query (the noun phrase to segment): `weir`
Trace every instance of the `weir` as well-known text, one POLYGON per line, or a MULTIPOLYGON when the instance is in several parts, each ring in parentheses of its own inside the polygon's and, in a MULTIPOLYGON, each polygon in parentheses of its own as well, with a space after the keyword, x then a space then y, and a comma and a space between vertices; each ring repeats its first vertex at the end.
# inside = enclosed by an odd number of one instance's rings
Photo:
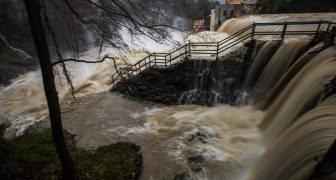
POLYGON ((315 37, 311 41, 315 41, 318 35, 323 32, 326 33, 333 33, 333 36, 336 36, 332 30, 336 23, 329 21, 320 21, 292 22, 263 23, 254 23, 232 34, 228 37, 216 43, 200 42, 195 42, 189 43, 169 53, 154 53, 149 55, 136 63, 123 68, 119 68, 111 77, 114 85, 118 79, 130 77, 152 66, 156 66, 167 67, 167 66, 180 61, 184 59, 195 58, 192 56, 199 56, 210 60, 212 56, 217 60, 220 55, 224 52, 229 50, 233 47, 247 40, 253 40, 256 38, 266 36, 271 36, 273 39, 280 36, 281 41, 288 37, 308 35, 315 37), (303 29, 306 25, 311 26, 316 26, 316 29, 312 30, 299 31, 297 30, 291 30, 291 27, 302 26, 303 29), (282 30, 273 30, 269 31, 265 30, 265 27, 273 27, 275 26, 283 26, 282 30))

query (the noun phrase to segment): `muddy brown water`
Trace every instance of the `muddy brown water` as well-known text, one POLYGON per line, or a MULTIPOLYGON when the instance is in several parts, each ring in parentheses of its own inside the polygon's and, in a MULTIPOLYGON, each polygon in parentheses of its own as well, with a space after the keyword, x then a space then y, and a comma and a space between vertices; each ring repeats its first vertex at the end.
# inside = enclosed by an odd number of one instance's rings
POLYGON ((75 135, 79 147, 92 148, 121 141, 131 142, 140 145, 144 160, 144 170, 143 168, 141 179, 172 179, 173 175, 190 172, 190 179, 231 179, 235 174, 234 172, 242 170, 245 163, 240 162, 243 158, 243 152, 251 146, 259 136, 256 126, 263 114, 251 108, 236 108, 228 106, 221 106, 210 108, 198 106, 172 106, 168 107, 163 105, 146 102, 136 101, 126 98, 119 94, 107 92, 96 94, 92 94, 81 98, 76 102, 69 102, 64 103, 62 108, 63 114, 63 123, 66 130, 75 135), (196 157, 196 160, 192 161, 192 157, 196 157), (201 160, 197 159, 201 155, 201 160))

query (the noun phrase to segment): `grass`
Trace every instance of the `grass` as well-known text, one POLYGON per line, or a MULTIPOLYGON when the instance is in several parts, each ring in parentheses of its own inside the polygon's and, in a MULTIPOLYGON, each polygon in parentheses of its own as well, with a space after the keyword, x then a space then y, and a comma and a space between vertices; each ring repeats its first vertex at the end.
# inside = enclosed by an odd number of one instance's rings
MULTIPOLYGON (((0 179, 61 179, 61 167, 52 139, 50 131, 45 132, 32 134, 27 134, 10 140, 0 139, 0 179)), ((81 179, 114 179, 119 180, 134 179, 138 179, 140 175, 142 167, 142 155, 139 153, 140 147, 130 143, 118 143, 100 147, 95 150, 85 150, 76 147, 74 137, 67 133, 65 134, 68 147, 74 160, 78 178, 81 179)))
POLYGON ((130 95, 123 95, 122 97, 129 100, 142 103, 150 103, 148 101, 143 98, 139 97, 137 97, 130 95))

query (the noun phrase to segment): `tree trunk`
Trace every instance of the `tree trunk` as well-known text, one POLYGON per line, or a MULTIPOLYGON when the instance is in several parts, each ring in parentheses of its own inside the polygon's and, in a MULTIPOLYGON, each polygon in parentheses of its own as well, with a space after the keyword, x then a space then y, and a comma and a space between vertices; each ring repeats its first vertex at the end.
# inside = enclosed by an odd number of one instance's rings
POLYGON ((54 80, 53 68, 51 62, 47 43, 43 26, 41 18, 41 5, 39 0, 24 0, 26 7, 31 28, 32 33, 34 40, 36 49, 39 59, 43 80, 45 94, 47 101, 49 110, 49 114, 53 138, 59 158, 61 162, 63 170, 63 179, 75 179, 75 170, 73 162, 66 145, 64 138, 61 116, 60 107, 58 97, 54 80))

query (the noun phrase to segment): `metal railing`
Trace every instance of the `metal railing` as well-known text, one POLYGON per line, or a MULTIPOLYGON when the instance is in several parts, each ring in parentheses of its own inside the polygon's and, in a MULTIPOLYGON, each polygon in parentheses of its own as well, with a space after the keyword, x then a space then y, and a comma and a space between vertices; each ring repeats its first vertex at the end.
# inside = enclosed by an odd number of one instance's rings
MULTIPOLYGON (((260 23, 254 23, 246 27, 222 40, 217 42, 191 42, 184 45, 168 53, 153 53, 149 55, 143 59, 134 64, 118 69, 116 67, 116 72, 112 76, 112 81, 114 85, 118 79, 123 78, 128 78, 133 76, 148 68, 153 66, 160 67, 166 67, 195 55, 199 56, 212 57, 218 59, 219 55, 225 51, 249 39, 252 40, 256 39, 257 37, 268 36, 278 36, 282 40, 289 36, 306 35, 314 36, 313 37, 312 41, 315 41, 319 34, 323 32, 331 32, 332 29, 335 30, 336 24, 334 21, 319 21, 293 22, 260 23), (264 27, 266 26, 273 27, 281 26, 275 30, 266 31, 265 28, 263 30, 259 30, 258 27, 264 27), (308 30, 297 31, 290 28, 298 26, 308 30), (316 27, 311 28, 305 28, 301 26, 310 26, 312 25, 316 25, 316 27)), ((334 37, 336 35, 334 30, 333 35, 334 37)))

